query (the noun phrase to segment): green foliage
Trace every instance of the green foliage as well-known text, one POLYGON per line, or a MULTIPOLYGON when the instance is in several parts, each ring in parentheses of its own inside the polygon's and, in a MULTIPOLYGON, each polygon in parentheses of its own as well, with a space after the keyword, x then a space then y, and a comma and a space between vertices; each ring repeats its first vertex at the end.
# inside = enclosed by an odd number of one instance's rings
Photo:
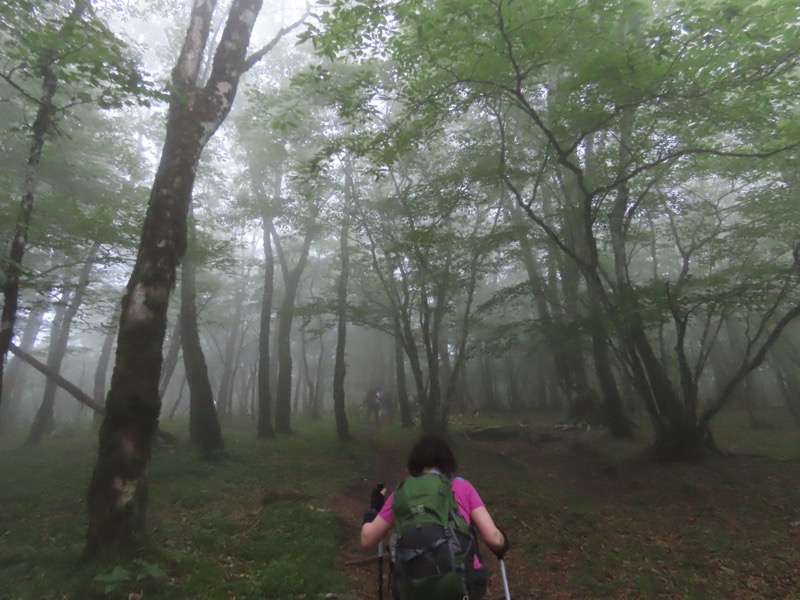
POLYGON ((61 86, 62 108, 82 104, 94 103, 101 108, 116 108, 133 104, 148 105, 151 100, 162 96, 141 72, 129 46, 115 35, 97 16, 88 3, 82 3, 83 9, 78 18, 57 2, 42 6, 26 2, 10 2, 0 7, 0 46, 7 61, 2 77, 27 99, 35 99, 43 74, 47 71, 57 78, 61 86))
POLYGON ((110 572, 96 575, 93 580, 104 585, 103 589, 105 594, 109 594, 118 590, 131 584, 136 585, 151 579, 163 579, 166 575, 165 571, 157 564, 151 563, 141 559, 136 559, 132 561, 127 569, 119 565, 115 566, 110 572))

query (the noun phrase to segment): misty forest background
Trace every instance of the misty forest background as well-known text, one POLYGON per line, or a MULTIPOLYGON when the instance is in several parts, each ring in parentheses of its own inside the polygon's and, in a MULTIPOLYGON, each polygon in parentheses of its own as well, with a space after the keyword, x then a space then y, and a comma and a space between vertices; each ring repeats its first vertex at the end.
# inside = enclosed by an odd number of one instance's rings
MULTIPOLYGON (((421 431, 443 433, 492 427, 502 443, 524 422, 562 423, 648 449, 652 466, 709 460, 736 449, 737 438, 780 424, 792 437, 781 458, 800 457, 800 200, 800 14, 794 1, 687 0, 646 3, 629 0, 319 0, 314 4, 244 0, 13 1, 0 5, 0 162, 3 313, 0 331, 0 436, 4 469, 44 445, 55 454, 67 434, 91 439, 90 463, 83 460, 82 559, 142 556, 153 450, 185 441, 210 465, 255 441, 292 464, 285 435, 311 426, 334 453, 374 433, 362 402, 367 391, 381 386, 391 400, 382 415, 395 444, 421 431), (730 435, 731 414, 741 429, 730 435)), ((162 568, 139 558, 140 579, 160 578, 162 568)), ((106 594, 134 575, 106 576, 106 594)))

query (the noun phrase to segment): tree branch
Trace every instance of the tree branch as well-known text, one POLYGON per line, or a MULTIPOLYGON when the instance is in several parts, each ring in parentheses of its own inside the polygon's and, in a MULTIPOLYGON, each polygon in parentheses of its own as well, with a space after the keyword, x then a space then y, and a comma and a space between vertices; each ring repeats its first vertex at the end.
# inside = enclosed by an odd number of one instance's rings
POLYGON ((307 19, 310 14, 310 7, 308 4, 304 13, 298 20, 286 27, 280 29, 273 39, 263 47, 245 59, 242 72, 246 72, 254 66, 279 43, 281 39, 298 27, 307 19))

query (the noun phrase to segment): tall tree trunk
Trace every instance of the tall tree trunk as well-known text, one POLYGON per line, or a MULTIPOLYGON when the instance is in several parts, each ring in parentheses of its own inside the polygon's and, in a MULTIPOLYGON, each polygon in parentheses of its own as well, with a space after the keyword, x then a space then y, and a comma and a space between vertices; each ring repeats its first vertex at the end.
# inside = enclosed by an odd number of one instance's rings
MULTIPOLYGON (((564 306, 555 299, 562 296, 558 283, 562 278, 560 268, 553 252, 548 252, 547 277, 543 276, 540 260, 534 252, 529 235, 529 225, 520 208, 512 202, 507 202, 507 208, 511 216, 520 246, 522 261, 525 268, 543 336, 550 350, 556 382, 563 398, 570 400, 575 388, 576 377, 573 364, 582 362, 575 360, 568 340, 564 334, 564 306)), ((543 212, 548 215, 552 211, 550 194, 545 192, 543 196, 543 212)))
POLYGON ((319 415, 313 416, 314 409, 313 404, 316 393, 316 386, 309 362, 308 351, 308 343, 306 334, 306 330, 308 325, 308 321, 306 321, 300 331, 301 349, 302 372, 305 385, 306 396, 304 405, 307 410, 311 408, 312 418, 318 418, 319 415))
POLYGON ((275 241, 284 280, 284 295, 278 318, 278 356, 279 364, 276 397, 276 417, 275 430, 279 433, 291 433, 292 369, 291 340, 291 332, 294 319, 294 306, 301 276, 305 267, 314 233, 316 221, 315 213, 308 224, 299 257, 294 267, 290 270, 278 235, 274 228, 271 233, 275 241))
MULTIPOLYGON (((97 258, 100 246, 100 242, 95 242, 91 247, 74 290, 65 301, 69 304, 64 307, 62 317, 58 320, 54 321, 50 348, 48 353, 47 364, 48 369, 55 373, 59 372, 65 355, 69 339, 71 325, 82 303, 89 281, 89 276, 97 258)), ((51 433, 55 425, 54 416, 55 397, 57 387, 54 381, 48 377, 42 401, 25 445, 38 445, 44 437, 51 433)))
POLYGON ((785 364, 784 361, 773 356, 769 363, 775 375, 785 406, 790 413, 794 421, 795 425, 800 426, 800 379, 797 375, 795 364, 785 364))
POLYGON ((428 381, 427 394, 420 398, 421 404, 420 423, 423 433, 442 435, 446 433, 446 422, 443 418, 439 355, 439 329, 444 313, 446 305, 444 296, 441 292, 444 284, 438 282, 432 286, 433 300, 429 296, 428 282, 423 281, 420 287, 421 293, 420 302, 418 308, 420 327, 428 372, 428 381))
MULTIPOLYGON (((271 203, 262 181, 259 177, 256 162, 252 155, 248 154, 252 190, 261 207, 264 261, 264 272, 259 331, 258 376, 257 387, 258 401, 257 434, 259 438, 272 438, 275 434, 272 421, 272 389, 271 374, 272 370, 271 339, 272 315, 274 288, 275 263, 272 245, 272 235, 273 223, 271 203)), ((282 183, 282 165, 280 162, 276 167, 272 198, 276 203, 280 198, 282 183)))
POLYGON ((182 49, 173 72, 164 146, 151 192, 136 262, 123 299, 115 364, 106 406, 107 412, 100 430, 98 456, 89 487, 87 504, 88 524, 84 560, 114 550, 130 555, 144 534, 148 492, 147 470, 161 407, 158 386, 170 295, 175 284, 177 267, 186 250, 186 223, 197 168, 203 148, 228 115, 237 92, 240 76, 267 52, 247 59, 246 55, 252 29, 262 4, 261 0, 233 0, 208 80, 202 89, 197 83, 216 1, 194 2, 182 49))
POLYGON ((340 271, 337 286, 337 337, 334 369, 333 392, 333 399, 337 438, 346 441, 349 437, 349 427, 345 407, 346 403, 345 390, 346 362, 347 300, 347 293, 350 268, 349 259, 349 240, 350 216, 354 199, 354 184, 352 178, 351 166, 349 162, 345 165, 345 205, 343 210, 340 237, 340 271))
POLYGON ((274 437, 271 412, 271 390, 270 371, 271 367, 270 340, 272 313, 272 305, 274 286, 274 259, 271 242, 271 220, 265 214, 263 223, 264 239, 265 270, 262 297, 259 342, 258 369, 258 408, 257 433, 259 438, 269 438, 274 437))
MULTIPOLYGON (((13 233, 8 257, 3 266, 3 309, 0 315, 0 400, 3 396, 4 368, 8 351, 14 335, 14 326, 16 321, 19 301, 19 283, 37 186, 39 167, 46 136, 52 130, 57 110, 54 99, 59 83, 51 62, 55 51, 51 50, 40 59, 36 68, 42 79, 42 87, 36 117, 33 123, 31 145, 29 149, 25 176, 19 210, 13 233)), ((69 34, 83 15, 87 5, 81 1, 76 1, 70 14, 65 21, 61 31, 65 35, 69 34)))
POLYGON ((180 324, 185 370, 190 392, 190 441, 198 445, 203 455, 222 449, 224 445, 218 415, 216 410, 206 362, 202 348, 198 328, 196 305, 196 267, 193 254, 195 246, 195 221, 190 217, 189 232, 189 250, 184 258, 182 270, 180 324))
MULTIPOLYGON (((652 451, 657 458, 667 460, 686 460, 703 454, 703 441, 698 429, 694 410, 688 410, 677 393, 664 366, 658 358, 647 336, 642 320, 638 299, 629 276, 626 246, 630 201, 630 189, 626 180, 619 183, 609 216, 609 226, 613 259, 618 311, 621 315, 619 324, 620 338, 627 349, 627 354, 640 390, 644 397, 654 405, 649 411, 656 433, 656 440, 652 451)), ((619 166, 620 172, 626 172, 632 160, 629 148, 635 117, 634 110, 625 110, 620 117, 619 166)), ((593 283, 596 294, 601 286, 597 273, 597 248, 592 246, 594 275, 587 279, 587 284, 593 283)), ((685 398, 691 405, 694 401, 690 398, 685 398)), ((688 392, 688 387, 683 385, 684 393, 688 392)))
POLYGON ((608 348, 608 333, 606 329, 605 320, 598 303, 593 295, 590 300, 593 304, 591 322, 591 334, 595 371, 603 396, 603 421, 608 427, 613 436, 619 438, 631 438, 633 434, 633 424, 625 414, 616 380, 612 368, 608 348))
MULTIPOLYGON (((395 325, 395 343, 400 345, 400 350, 407 356, 414 384, 415 395, 413 408, 406 399, 409 411, 409 427, 414 425, 412 413, 419 412, 421 418, 427 390, 419 352, 412 328, 412 317, 410 307, 411 295, 403 263, 392 258, 389 252, 383 252, 386 264, 384 270, 378 257, 378 242, 368 219, 362 217, 361 224, 368 238, 372 265, 376 274, 379 278, 391 306, 391 312, 395 325), (386 274, 396 272, 400 274, 399 281, 386 274)), ((403 387, 405 380, 404 362, 401 370, 400 363, 401 359, 396 359, 396 369, 403 372, 403 387)), ((408 394, 402 394, 398 400, 402 403, 408 394)), ((401 385, 398 380, 398 392, 401 385)))
POLYGON ((494 411, 499 408, 494 377, 494 371, 491 357, 487 355, 482 355, 479 360, 480 370, 480 379, 482 392, 479 406, 494 411))
POLYGON ((413 428, 413 418, 408 396, 405 367, 405 355, 402 340, 402 329, 398 316, 393 314, 394 334, 393 341, 395 353, 394 363, 395 367, 395 400, 399 406, 401 418, 401 426, 404 428, 413 428))
POLYGON ((318 325, 321 333, 318 337, 319 345, 319 351, 316 362, 314 378, 315 382, 314 393, 311 398, 311 415, 312 419, 320 419, 322 412, 322 406, 324 393, 323 376, 323 368, 325 360, 326 352, 324 341, 324 336, 322 326, 322 320, 320 316, 318 325))
POLYGON ((181 336, 181 322, 179 318, 173 328, 170 338, 169 347, 165 357, 159 384, 159 396, 163 399, 179 360, 182 343, 181 336))
MULTIPOLYGON (((93 395, 96 402, 100 405, 104 405, 105 401, 107 375, 117 331, 119 315, 119 308, 117 308, 109 324, 99 356, 97 365, 94 376, 93 395)), ((95 411, 93 417, 93 426, 99 427, 102 415, 95 411)))
POLYGON ((177 410, 183 398, 185 388, 187 382, 187 378, 183 377, 180 385, 177 397, 173 403, 168 413, 168 419, 173 420, 177 412, 177 410))
MULTIPOLYGON (((485 253, 481 245, 477 241, 479 228, 484 224, 482 217, 477 217, 475 221, 471 236, 474 246, 471 253, 468 272, 469 278, 466 287, 466 296, 459 331, 459 338, 455 346, 455 360, 445 384, 444 400, 440 417, 441 423, 440 429, 444 431, 446 427, 449 408, 453 403, 461 373, 466 361, 467 345, 472 307, 480 269, 485 253)), ((443 294, 437 301, 437 309, 441 309, 439 327, 444 320, 446 315, 444 308, 446 302, 443 294)), ((502 209, 498 209, 494 216, 492 228, 489 235, 493 234, 496 229, 502 209)))
MULTIPOLYGON (((292 391, 293 395, 292 406, 292 412, 298 413, 301 409, 300 401, 301 395, 301 391, 304 392, 303 401, 304 399, 304 406, 307 405, 308 395, 308 390, 305 386, 301 385, 302 381, 300 370, 293 374, 293 380, 292 391)), ((302 345, 302 338, 301 343, 302 345)))
MULTIPOLYGON (((244 286, 241 282, 235 288, 233 301, 234 307, 233 314, 229 320, 229 326, 225 328, 227 334, 222 365, 223 371, 220 379, 219 390, 217 395, 218 405, 225 408, 225 416, 230 416, 233 400, 233 391, 237 362, 238 350, 241 338, 241 322, 243 317, 245 293, 244 286)), ((245 273, 244 282, 249 278, 245 273)))
MULTIPOLYGON (((309 358, 309 352, 308 341, 306 332, 310 323, 310 318, 303 326, 300 331, 301 341, 302 370, 305 383, 306 397, 305 407, 310 413, 311 420, 318 420, 321 416, 321 408, 320 403, 322 382, 321 379, 321 371, 323 358, 325 350, 323 337, 322 333, 316 338, 319 343, 319 350, 313 368, 309 358)), ((320 322, 320 332, 322 331, 320 322)))

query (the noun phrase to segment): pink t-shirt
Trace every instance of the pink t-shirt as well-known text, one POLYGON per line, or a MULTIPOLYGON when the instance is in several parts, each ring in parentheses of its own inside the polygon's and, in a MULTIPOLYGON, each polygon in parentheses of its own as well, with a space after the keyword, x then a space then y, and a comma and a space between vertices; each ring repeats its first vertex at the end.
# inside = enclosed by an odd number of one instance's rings
MULTIPOLYGON (((471 515, 472 511, 485 505, 478 493, 471 483, 460 477, 455 477, 452 482, 452 487, 455 499, 458 506, 459 512, 464 518, 469 526, 471 523, 471 515)), ((391 493, 388 497, 378 515, 393 526, 394 520, 392 509, 392 504, 395 493, 391 493)), ((476 553, 474 560, 474 568, 480 568, 481 564, 476 553)))

